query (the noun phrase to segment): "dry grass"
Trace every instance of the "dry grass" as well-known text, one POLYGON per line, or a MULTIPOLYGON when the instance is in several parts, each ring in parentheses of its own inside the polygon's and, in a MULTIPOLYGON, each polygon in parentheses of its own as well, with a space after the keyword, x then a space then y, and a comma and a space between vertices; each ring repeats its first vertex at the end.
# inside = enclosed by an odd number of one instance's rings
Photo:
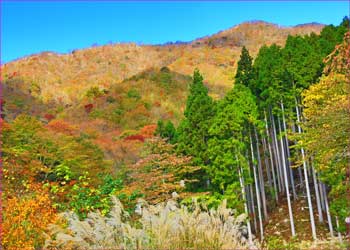
POLYGON ((230 209, 226 208, 226 202, 222 203, 217 210, 212 209, 209 211, 202 211, 196 204, 191 212, 187 207, 178 208, 175 202, 170 201, 164 206, 163 204, 143 210, 141 222, 145 230, 152 233, 151 244, 155 249, 233 249, 242 249, 247 247, 247 243, 243 233, 246 230, 244 225, 245 215, 241 215, 234 217, 234 211, 230 209))
POLYGON ((235 212, 227 208, 224 201, 217 210, 203 211, 195 203, 191 209, 184 207, 179 208, 179 206, 176 202, 171 200, 166 203, 162 203, 155 206, 149 206, 144 202, 144 206, 141 211, 141 218, 136 222, 137 227, 132 225, 126 220, 128 216, 124 211, 120 201, 113 197, 114 206, 108 217, 104 217, 98 212, 89 214, 87 219, 80 221, 76 215, 72 213, 65 213, 64 216, 68 221, 68 228, 64 229, 57 226, 51 226, 51 233, 46 242, 46 248, 71 249, 187 249, 248 249, 246 238, 243 235, 246 230, 244 223, 245 215, 234 216, 235 212))

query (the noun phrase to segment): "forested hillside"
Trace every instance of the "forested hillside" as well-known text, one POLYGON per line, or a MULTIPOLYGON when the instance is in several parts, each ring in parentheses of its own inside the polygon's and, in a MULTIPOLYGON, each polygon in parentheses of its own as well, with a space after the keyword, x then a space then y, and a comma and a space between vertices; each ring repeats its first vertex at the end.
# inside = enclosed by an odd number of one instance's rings
POLYGON ((345 249, 350 246, 344 219, 350 216, 350 174, 349 170, 350 106, 350 41, 349 20, 346 16, 338 26, 309 24, 286 28, 259 21, 242 24, 225 31, 187 43, 151 46, 128 44, 98 46, 64 55, 46 52, 2 65, 1 129, 2 173, 2 220, 1 240, 4 249, 257 249, 345 249))
POLYGON ((218 38, 220 33, 206 39, 200 39, 187 44, 168 44, 157 46, 131 44, 110 44, 79 50, 75 50, 67 54, 59 54, 51 52, 45 52, 20 59, 3 65, 2 70, 3 82, 16 82, 17 88, 39 99, 45 103, 53 101, 57 103, 73 104, 80 100, 90 87, 108 88, 121 82, 152 67, 157 68, 168 66, 171 70, 183 74, 192 75, 194 67, 200 67, 209 85, 214 89, 212 94, 219 93, 223 94, 230 86, 239 55, 241 47, 245 45, 256 54, 261 45, 273 42, 282 46, 289 34, 297 34, 302 35, 314 32, 318 34, 324 25, 307 25, 300 27, 279 27, 273 24, 261 22, 255 23, 245 23, 238 25, 227 31, 226 37, 227 41, 219 46, 214 42, 223 38, 218 38), (241 37, 238 43, 234 37, 241 37))

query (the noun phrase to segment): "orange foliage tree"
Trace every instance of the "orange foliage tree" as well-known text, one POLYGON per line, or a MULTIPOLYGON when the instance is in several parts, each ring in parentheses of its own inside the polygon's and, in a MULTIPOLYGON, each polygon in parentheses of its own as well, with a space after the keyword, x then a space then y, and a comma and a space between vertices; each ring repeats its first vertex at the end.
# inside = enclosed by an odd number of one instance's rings
POLYGON ((56 211, 52 208, 50 199, 48 194, 41 190, 38 185, 31 184, 31 189, 36 189, 37 191, 31 195, 28 195, 21 198, 15 197, 17 196, 11 198, 6 201, 6 205, 3 209, 3 220, 1 233, 2 245, 5 249, 13 250, 16 249, 37 249, 43 246, 45 239, 44 232, 46 231, 49 224, 59 223, 59 220, 56 211))
POLYGON ((128 168, 129 172, 129 182, 126 188, 124 188, 121 192, 130 193, 137 191, 143 194, 148 201, 155 203, 168 199, 174 191, 180 192, 185 190, 184 186, 180 184, 181 179, 188 184, 196 181, 193 177, 200 167, 191 165, 191 158, 177 155, 172 144, 167 144, 165 140, 155 137, 156 138, 149 139, 146 144, 146 157, 140 160, 128 168))
POLYGON ((67 135, 72 135, 77 134, 77 128, 67 122, 63 120, 59 120, 55 119, 55 120, 50 121, 47 126, 47 128, 56 132, 63 133, 67 135))

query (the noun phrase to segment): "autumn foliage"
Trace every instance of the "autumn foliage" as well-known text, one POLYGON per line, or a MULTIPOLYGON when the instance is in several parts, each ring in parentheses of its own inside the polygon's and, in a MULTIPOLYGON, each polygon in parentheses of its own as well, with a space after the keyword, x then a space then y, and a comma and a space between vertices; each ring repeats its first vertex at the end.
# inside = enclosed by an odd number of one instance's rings
POLYGON ((48 123, 47 128, 51 130, 56 132, 65 134, 67 135, 71 135, 76 134, 77 130, 78 129, 74 126, 63 120, 53 120, 48 123))
POLYGON ((150 124, 152 125, 147 125, 143 127, 140 131, 140 134, 145 138, 149 138, 153 137, 154 134, 157 127, 157 125, 155 124, 150 124))
POLYGON ((91 112, 93 108, 93 104, 89 103, 91 104, 86 104, 84 107, 86 112, 89 113, 91 112))
POLYGON ((36 193, 23 197, 19 198, 15 196, 6 201, 6 205, 3 209, 3 221, 1 234, 2 244, 5 249, 11 250, 20 249, 36 249, 42 246, 45 240, 43 232, 47 230, 48 225, 54 223, 58 223, 59 219, 55 209, 52 208, 50 199, 48 194, 39 189, 36 193))
POLYGON ((124 138, 124 140, 137 140, 143 142, 144 142, 145 138, 141 135, 137 135, 139 134, 135 135, 131 135, 124 138))
POLYGON ((50 121, 55 118, 55 116, 51 114, 45 114, 44 117, 47 121, 50 121))
MULTIPOLYGON (((172 197, 191 200, 194 195, 205 193, 212 204, 223 197, 243 200, 239 189, 240 171, 233 173, 238 166, 242 169, 245 185, 252 185, 252 179, 243 169, 256 160, 247 158, 245 135, 250 131, 244 117, 252 111, 246 107, 253 103, 251 96, 235 82, 236 92, 227 92, 232 86, 241 47, 246 46, 254 57, 259 58, 258 50, 261 45, 274 43, 283 46, 287 35, 319 33, 323 25, 308 25, 301 27, 285 28, 262 22, 241 24, 231 29, 181 45, 141 46, 134 44, 113 44, 86 49, 63 55, 47 52, 17 60, 1 66, 6 94, 0 100, 1 116, 0 120, 2 183, 4 201, 1 205, 3 214, 1 237, 4 249, 42 249, 49 224, 64 224, 57 216, 58 212, 73 211, 79 216, 74 219, 80 225, 79 219, 95 214, 100 221, 109 220, 113 214, 110 197, 118 197, 128 211, 134 212, 137 198, 142 197, 150 204, 158 204, 172 197), (201 84, 192 85, 192 92, 196 94, 191 97, 191 74, 196 66, 202 71, 204 77, 194 74, 194 81, 201 84), (246 160, 242 165, 237 164, 237 155, 246 160)), ((304 91, 304 129, 307 152, 313 154, 317 168, 330 180, 334 171, 327 165, 338 169, 337 176, 345 176, 345 166, 349 157, 342 151, 347 142, 344 135, 350 131, 348 101, 349 92, 346 72, 349 71, 349 33, 343 44, 338 46, 325 62, 327 66, 319 84, 315 84, 304 91)), ((186 215, 191 222, 181 233, 185 232, 175 244, 188 248, 206 247, 223 239, 214 225, 211 231, 206 229, 207 222, 198 217, 202 228, 198 228, 192 223, 200 213, 177 209, 181 216, 167 217, 171 209, 166 211, 166 219, 180 219, 186 215), (200 242, 209 232, 213 237, 198 245, 190 243, 191 231, 195 231, 200 242)), ((346 184, 342 179, 326 183, 331 187, 330 206, 334 211, 343 206, 346 184), (338 198, 340 206, 333 206, 338 198)), ((277 98, 291 93, 280 93, 269 77, 276 77, 258 68, 249 78, 253 78, 256 73, 268 77, 266 84, 259 80, 259 93, 264 92, 256 99, 261 102, 268 92, 277 98)), ((149 232, 156 234, 154 248, 174 245, 166 234, 161 219, 159 226, 149 232)), ((258 148, 262 130, 257 122, 257 145, 252 146, 258 148)), ((265 187, 264 183, 266 160, 264 155, 261 186, 265 187)), ((258 196, 259 192, 249 191, 248 200, 258 196)), ((222 225, 222 216, 214 216, 217 224, 222 225)), ((295 106, 286 101, 286 110, 292 110, 295 106)), ((284 79, 280 78, 278 84, 290 83, 284 79)), ((305 73, 311 71, 309 65, 305 64, 305 73)), ((255 211, 254 202, 249 202, 251 210, 255 211)), ((293 118, 286 114, 288 124, 293 118)), ((277 113, 273 108, 272 120, 277 113)), ((310 62, 317 60, 309 55, 310 62)), ((295 64, 301 66, 299 57, 295 64)), ((267 196, 277 195, 271 191, 267 196)), ((271 57, 267 61, 278 61, 271 57)), ((290 54, 295 56, 297 49, 290 54)), ((283 66, 275 63, 278 69, 283 66)), ((85 238, 81 242, 90 240, 85 238)))
POLYGON ((128 178, 130 181, 127 186, 123 191, 127 193, 131 193, 138 190, 140 193, 144 194, 146 199, 154 204, 158 202, 163 201, 171 197, 171 193, 175 191, 179 193, 185 191, 185 187, 180 185, 181 179, 188 186, 197 181, 195 178, 196 174, 201 168, 197 166, 194 166, 191 162, 191 157, 179 156, 175 153, 174 146, 166 143, 166 141, 157 137, 148 140, 145 148, 147 156, 143 158, 128 168, 129 172, 128 178))

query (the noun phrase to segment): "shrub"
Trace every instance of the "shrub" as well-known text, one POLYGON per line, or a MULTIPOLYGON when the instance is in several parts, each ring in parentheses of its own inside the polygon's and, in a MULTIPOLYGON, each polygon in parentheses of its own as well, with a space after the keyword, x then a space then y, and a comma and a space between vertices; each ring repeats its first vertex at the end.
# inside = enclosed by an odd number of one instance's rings
POLYGON ((150 103, 146 102, 144 102, 144 106, 146 109, 146 110, 150 111, 152 107, 152 105, 150 103))
POLYGON ((168 88, 172 81, 172 77, 170 73, 162 72, 160 76, 160 82, 161 82, 163 87, 168 88))
POLYGON ((127 94, 128 98, 133 98, 137 99, 137 100, 141 98, 141 96, 139 92, 135 89, 130 89, 132 90, 129 90, 127 94))
POLYGON ((77 132, 77 128, 74 126, 63 120, 56 120, 58 119, 50 121, 47 125, 47 128, 53 131, 58 133, 62 133, 68 135, 73 135, 77 132))
POLYGON ((123 115, 125 111, 123 109, 117 108, 113 110, 113 112, 114 114, 119 116, 123 115))
POLYGON ((121 139, 123 139, 129 136, 136 135, 138 134, 138 131, 134 130, 126 130, 122 132, 119 137, 121 139))
POLYGON ((95 86, 91 87, 86 93, 86 96, 89 98, 97 98, 105 94, 104 90, 100 90, 99 87, 95 86))
POLYGON ((93 104, 89 103, 91 104, 88 104, 84 105, 84 110, 85 108, 86 113, 90 113, 91 112, 93 108, 93 104))
POLYGON ((110 210, 112 205, 110 200, 110 196, 115 194, 115 193, 123 188, 123 180, 119 178, 114 178, 109 174, 105 175, 98 176, 103 178, 102 183, 96 188, 92 187, 89 182, 91 179, 85 176, 80 176, 78 181, 74 184, 70 193, 70 200, 69 207, 78 215, 80 219, 86 217, 88 213, 97 209, 101 211, 102 215, 106 215, 110 210))
POLYGON ((113 103, 117 100, 112 96, 108 96, 106 99, 107 102, 109 103, 113 103))
POLYGON ((197 181, 198 175, 201 170, 200 166, 194 166, 191 162, 191 157, 181 156, 175 153, 174 145, 169 144, 163 139, 156 137, 145 140, 143 158, 133 164, 128 166, 130 181, 127 186, 127 194, 135 190, 139 190, 144 194, 146 199, 153 204, 169 199, 174 191, 178 192, 181 196, 183 191, 190 190, 197 181), (180 184, 181 180, 185 182, 185 186, 180 184))
POLYGON ((24 108, 25 105, 23 100, 21 99, 16 98, 16 99, 13 100, 13 104, 17 107, 21 109, 24 108))
POLYGON ((157 125, 153 124, 149 125, 147 125, 143 127, 140 131, 140 134, 144 136, 145 138, 149 138, 153 137, 154 134, 157 127, 157 125))
POLYGON ((176 130, 172 122, 170 121, 166 121, 168 122, 164 123, 163 120, 158 120, 157 127, 156 132, 155 130, 155 135, 158 135, 162 138, 166 138, 168 142, 172 143, 172 144, 176 142, 177 136, 176 130))
POLYGON ((165 66, 161 68, 160 71, 164 73, 170 73, 170 69, 167 67, 165 66))
POLYGON ((40 84, 34 83, 32 83, 29 89, 29 93, 31 93, 33 95, 40 95, 41 91, 41 89, 39 85, 40 84))
POLYGON ((44 117, 48 122, 55 118, 55 116, 51 114, 45 114, 44 117))
POLYGON ((145 138, 141 135, 137 134, 138 135, 131 135, 124 138, 124 140, 137 140, 143 142, 144 142, 145 138))

